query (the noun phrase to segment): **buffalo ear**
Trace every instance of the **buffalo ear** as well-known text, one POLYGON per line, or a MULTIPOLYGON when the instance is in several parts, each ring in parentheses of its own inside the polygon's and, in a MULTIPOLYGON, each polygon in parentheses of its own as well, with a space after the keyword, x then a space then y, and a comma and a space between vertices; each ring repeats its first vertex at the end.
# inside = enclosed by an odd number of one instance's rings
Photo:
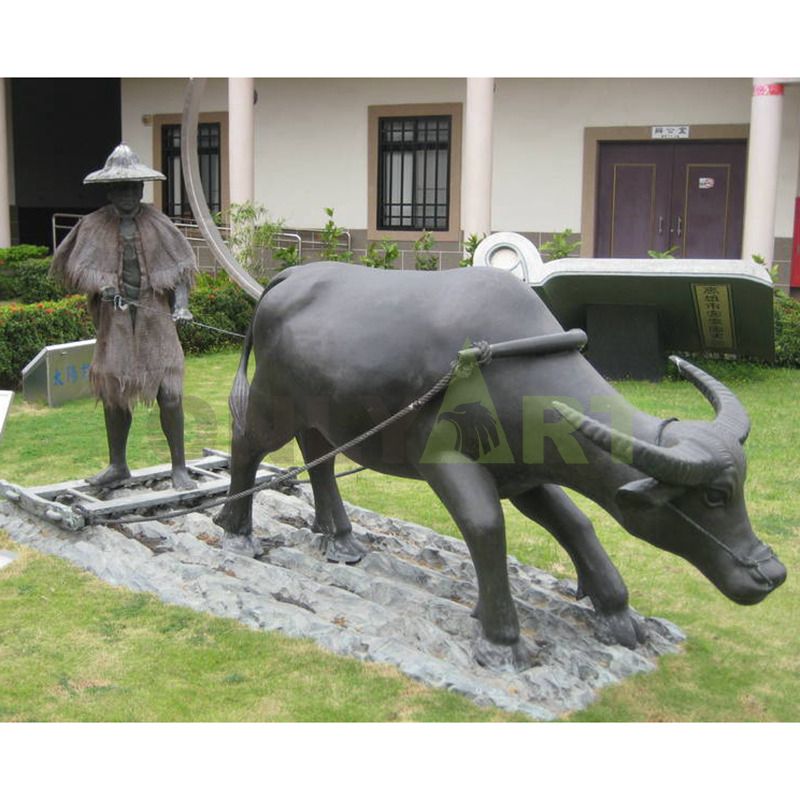
POLYGON ((617 501, 622 508, 641 507, 660 507, 685 493, 686 487, 676 486, 662 483, 652 478, 644 478, 627 483, 618 489, 616 496, 617 501))

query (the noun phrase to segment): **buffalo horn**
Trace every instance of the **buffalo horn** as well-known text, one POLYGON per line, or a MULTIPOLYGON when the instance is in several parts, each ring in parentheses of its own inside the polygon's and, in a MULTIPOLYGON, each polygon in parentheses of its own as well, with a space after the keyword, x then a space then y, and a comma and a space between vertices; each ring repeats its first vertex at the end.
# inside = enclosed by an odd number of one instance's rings
POLYGON ((719 381, 692 364, 674 355, 669 358, 676 366, 681 374, 686 376, 701 392, 710 402, 716 413, 716 423, 724 427, 735 435, 742 444, 746 440, 750 430, 750 421, 746 411, 734 393, 719 381))
POLYGON ((709 454, 690 441, 683 441, 673 446, 660 446, 636 438, 605 425, 562 403, 554 401, 553 405, 574 429, 578 430, 600 448, 633 465, 643 473, 665 483, 686 486, 703 484, 716 472, 718 467, 709 454))

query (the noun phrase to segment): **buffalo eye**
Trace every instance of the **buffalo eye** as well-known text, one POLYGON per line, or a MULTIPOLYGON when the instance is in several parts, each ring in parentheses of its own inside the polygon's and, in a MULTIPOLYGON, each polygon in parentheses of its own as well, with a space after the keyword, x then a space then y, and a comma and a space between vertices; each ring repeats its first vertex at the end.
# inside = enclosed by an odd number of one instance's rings
POLYGON ((723 506, 728 502, 729 498, 728 493, 720 489, 712 488, 705 489, 704 498, 705 504, 710 507, 718 507, 723 506))

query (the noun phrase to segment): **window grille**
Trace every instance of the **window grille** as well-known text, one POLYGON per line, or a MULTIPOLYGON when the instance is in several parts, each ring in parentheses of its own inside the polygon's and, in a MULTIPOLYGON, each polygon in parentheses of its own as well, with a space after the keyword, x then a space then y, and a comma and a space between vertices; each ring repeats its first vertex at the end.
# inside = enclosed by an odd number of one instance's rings
POLYGON ((450 198, 450 161, 452 117, 448 116, 386 117, 379 119, 377 228, 385 230, 420 230, 439 231, 448 229, 450 198))
MULTIPOLYGON (((162 187, 162 206, 164 213, 173 218, 191 218, 192 214, 187 195, 181 169, 181 124, 167 124, 162 126, 162 165, 166 179, 162 187)), ((221 168, 220 145, 220 122, 200 123, 198 127, 198 160, 201 182, 210 211, 213 213, 221 211, 221 168)))

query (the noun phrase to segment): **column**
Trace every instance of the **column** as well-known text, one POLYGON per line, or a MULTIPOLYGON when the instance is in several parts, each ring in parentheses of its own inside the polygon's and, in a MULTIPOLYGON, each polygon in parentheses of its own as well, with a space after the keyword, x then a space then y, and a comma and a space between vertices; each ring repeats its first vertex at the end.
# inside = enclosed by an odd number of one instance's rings
POLYGON ((7 120, 6 109, 6 79, 0 76, 0 247, 9 247, 11 243, 10 214, 10 173, 8 160, 7 120))
POLYGON ((491 234, 492 167, 494 78, 467 78, 467 85, 462 158, 461 223, 464 239, 473 234, 491 234))
POLYGON ((768 267, 773 263, 775 215, 781 132, 781 123, 783 100, 783 85, 768 79, 754 79, 751 114, 742 258, 749 259, 752 254, 762 255, 768 267))
POLYGON ((798 172, 794 211, 794 217, 793 240, 791 253, 790 276, 789 281, 792 295, 795 296, 800 292, 800 159, 798 159, 798 172))
POLYGON ((241 204, 254 201, 254 143, 255 111, 254 78, 228 78, 228 105, 229 139, 228 147, 230 198, 231 204, 241 204))

